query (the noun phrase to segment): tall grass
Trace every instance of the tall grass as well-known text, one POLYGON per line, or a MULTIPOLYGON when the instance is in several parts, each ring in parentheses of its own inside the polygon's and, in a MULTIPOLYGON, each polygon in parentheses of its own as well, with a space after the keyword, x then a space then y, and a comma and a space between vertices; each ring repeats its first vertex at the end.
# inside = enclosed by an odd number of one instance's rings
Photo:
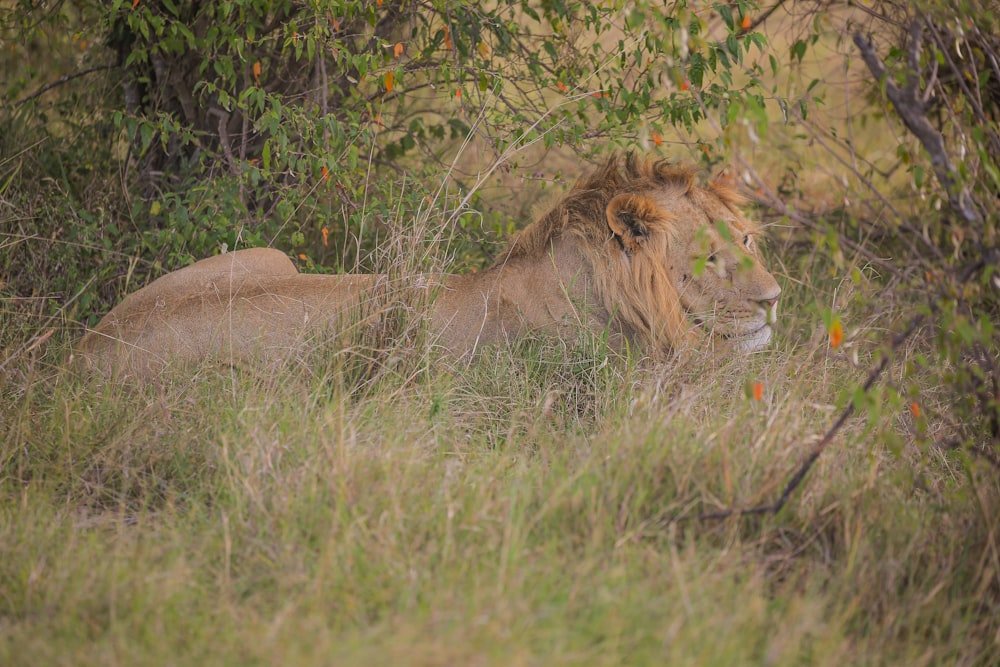
MULTIPOLYGON (((698 519, 703 512, 770 502, 864 375, 868 340, 893 313, 849 293, 835 280, 805 283, 786 276, 782 334, 770 351, 743 359, 705 352, 659 368, 608 353, 598 337, 571 342, 529 341, 485 351, 472 363, 435 357, 420 336, 417 317, 404 318, 387 338, 360 330, 273 375, 208 370, 193 379, 137 390, 77 377, 63 366, 70 338, 61 334, 33 349, 26 335, 0 378, 0 664, 483 664, 856 665, 994 664, 997 638, 997 477, 957 455, 926 446, 908 413, 888 403, 851 421, 779 515, 716 522, 698 519), (829 350, 815 310, 835 296, 846 300, 844 314, 860 324, 846 353, 829 350), (765 386, 760 401, 747 389, 758 381, 765 386)), ((926 410, 947 414, 930 385, 922 398, 926 410)), ((918 350, 906 349, 892 363, 896 369, 918 350)), ((812 265, 809 276, 825 276, 827 267, 812 265)))

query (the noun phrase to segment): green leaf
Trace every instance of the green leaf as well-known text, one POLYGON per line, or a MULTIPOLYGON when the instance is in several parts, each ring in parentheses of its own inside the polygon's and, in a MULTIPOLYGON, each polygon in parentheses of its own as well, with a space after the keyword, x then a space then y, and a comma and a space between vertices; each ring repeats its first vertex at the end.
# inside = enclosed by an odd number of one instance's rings
POLYGON ((790 55, 793 61, 797 59, 801 64, 807 49, 808 44, 803 40, 796 40, 790 48, 790 55))
POLYGON ((731 34, 735 30, 735 26, 733 14, 731 7, 727 4, 723 4, 719 3, 716 7, 720 15, 731 34))
POLYGON ((551 41, 547 40, 543 42, 543 48, 546 52, 551 58, 554 62, 559 60, 557 51, 554 45, 551 41))
POLYGON ((640 9, 633 7, 628 13, 626 19, 626 25, 631 30, 635 30, 643 26, 646 21, 646 14, 640 9))

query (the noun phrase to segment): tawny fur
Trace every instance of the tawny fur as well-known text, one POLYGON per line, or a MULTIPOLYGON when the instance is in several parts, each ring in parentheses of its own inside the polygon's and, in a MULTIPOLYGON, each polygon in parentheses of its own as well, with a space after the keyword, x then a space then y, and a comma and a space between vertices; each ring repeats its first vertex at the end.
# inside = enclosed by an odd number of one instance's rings
POLYGON ((483 344, 501 342, 533 331, 569 339, 582 328, 607 334, 613 345, 638 345, 656 357, 696 342, 707 333, 734 341, 745 350, 757 349, 768 342, 780 288, 760 262, 753 239, 759 230, 739 212, 740 198, 725 185, 698 186, 695 171, 663 162, 615 157, 578 183, 549 211, 518 234, 492 267, 474 275, 415 276, 393 280, 379 275, 324 276, 299 274, 285 255, 273 249, 250 249, 213 257, 166 275, 124 299, 82 340, 75 353, 86 365, 117 376, 149 380, 169 368, 215 362, 252 364, 264 359, 285 359, 303 346, 320 347, 345 326, 364 323, 379 305, 395 301, 431 301, 425 316, 431 342, 458 356, 468 354, 483 344))

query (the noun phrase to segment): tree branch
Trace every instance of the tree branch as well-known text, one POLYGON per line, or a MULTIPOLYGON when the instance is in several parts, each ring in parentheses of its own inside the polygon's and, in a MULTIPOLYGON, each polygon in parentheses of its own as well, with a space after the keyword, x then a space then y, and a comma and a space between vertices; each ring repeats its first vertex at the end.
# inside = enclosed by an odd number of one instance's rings
POLYGON ((923 29, 918 17, 911 22, 909 51, 907 57, 910 69, 907 73, 907 85, 901 89, 887 74, 887 69, 870 42, 859 32, 854 33, 853 40, 868 68, 875 78, 883 83, 887 96, 904 124, 930 155, 933 169, 938 181, 947 193, 950 207, 967 222, 979 222, 980 216, 967 189, 961 186, 955 178, 957 171, 947 154, 943 137, 927 119, 925 106, 918 93, 918 72, 912 68, 919 65, 919 52, 923 29))

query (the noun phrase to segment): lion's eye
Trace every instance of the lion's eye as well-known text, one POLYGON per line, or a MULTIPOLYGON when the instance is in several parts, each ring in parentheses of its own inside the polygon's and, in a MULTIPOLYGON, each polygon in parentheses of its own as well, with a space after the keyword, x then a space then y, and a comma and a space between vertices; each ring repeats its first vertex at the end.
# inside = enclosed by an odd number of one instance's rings
POLYGON ((707 266, 708 265, 715 265, 718 256, 718 252, 712 252, 714 253, 710 254, 706 261, 707 266))

